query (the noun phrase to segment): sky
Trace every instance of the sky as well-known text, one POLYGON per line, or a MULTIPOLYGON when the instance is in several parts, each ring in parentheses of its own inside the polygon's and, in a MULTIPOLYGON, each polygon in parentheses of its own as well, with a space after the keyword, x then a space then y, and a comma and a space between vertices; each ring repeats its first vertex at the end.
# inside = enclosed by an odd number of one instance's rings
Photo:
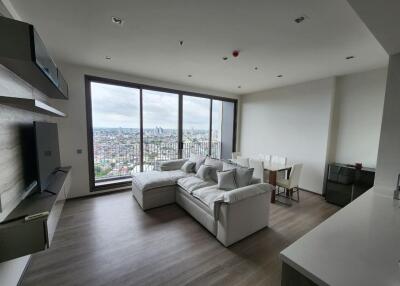
MULTIPOLYGON (((92 82, 91 86, 92 108, 93 128, 139 128, 140 122, 139 114, 140 98, 139 89, 92 82)), ((167 129, 178 129, 178 95, 169 93, 147 90, 143 90, 143 118, 144 128, 150 128, 161 127, 167 129)), ((210 100, 203 98, 183 96, 183 129, 200 129, 207 130, 209 127, 209 110, 210 100)), ((213 110, 213 126, 216 121, 220 112, 213 110)), ((220 101, 215 101, 214 109, 221 106, 220 101)))

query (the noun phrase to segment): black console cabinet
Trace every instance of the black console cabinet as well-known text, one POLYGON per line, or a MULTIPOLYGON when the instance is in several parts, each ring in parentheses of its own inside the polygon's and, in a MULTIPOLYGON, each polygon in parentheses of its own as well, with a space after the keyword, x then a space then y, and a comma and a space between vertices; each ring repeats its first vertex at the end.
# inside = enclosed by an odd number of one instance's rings
POLYGON ((328 202, 341 206, 345 206, 353 200, 372 187, 374 183, 375 173, 375 169, 371 168, 367 168, 357 169, 351 165, 334 163, 328 165, 328 172, 326 178, 325 197, 328 202))

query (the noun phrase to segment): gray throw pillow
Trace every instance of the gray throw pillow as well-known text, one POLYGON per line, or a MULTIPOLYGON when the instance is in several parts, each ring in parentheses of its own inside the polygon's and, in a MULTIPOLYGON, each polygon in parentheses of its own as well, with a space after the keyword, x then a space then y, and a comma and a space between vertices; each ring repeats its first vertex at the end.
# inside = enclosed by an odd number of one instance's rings
POLYGON ((250 185, 252 180, 254 169, 255 168, 237 167, 236 166, 236 170, 235 177, 238 188, 243 187, 250 185))
POLYGON ((181 170, 187 173, 193 172, 194 171, 195 163, 190 161, 187 161, 182 165, 181 170))
POLYGON ((237 166, 237 165, 225 162, 223 162, 223 171, 227 170, 231 170, 236 168, 237 166))
POLYGON ((196 173, 196 177, 198 177, 204 180, 207 180, 209 178, 210 170, 211 172, 211 167, 205 165, 201 165, 197 172, 196 173))
POLYGON ((237 188, 237 187, 235 179, 235 174, 236 170, 234 169, 230 170, 224 171, 219 171, 217 172, 218 182, 218 188, 222 190, 229 191, 237 188))
POLYGON ((223 165, 222 161, 218 160, 219 159, 214 159, 207 157, 204 163, 204 165, 210 166, 211 167, 210 176, 211 179, 216 182, 218 181, 217 172, 218 171, 222 171, 223 169, 223 165))
POLYGON ((189 161, 194 162, 195 164, 195 172, 197 172, 199 170, 200 166, 204 164, 206 157, 201 155, 191 155, 189 159, 189 161))
POLYGON ((230 170, 234 169, 236 170, 235 177, 237 185, 238 188, 243 187, 250 185, 252 180, 254 169, 255 168, 240 167, 242 166, 226 163, 224 161, 223 166, 223 170, 230 170))

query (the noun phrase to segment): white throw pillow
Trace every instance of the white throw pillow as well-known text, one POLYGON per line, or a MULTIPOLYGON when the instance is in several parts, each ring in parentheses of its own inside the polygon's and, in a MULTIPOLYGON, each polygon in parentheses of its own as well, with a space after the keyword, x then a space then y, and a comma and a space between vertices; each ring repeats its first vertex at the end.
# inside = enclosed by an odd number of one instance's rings
POLYGON ((196 177, 200 178, 204 180, 207 180, 209 177, 209 173, 210 175, 211 167, 209 166, 203 165, 202 164, 196 173, 196 177))
POLYGON ((199 169, 201 165, 203 165, 206 159, 206 157, 201 155, 191 155, 189 159, 189 161, 194 162, 195 164, 195 171, 196 173, 199 169))
POLYGON ((194 171, 195 163, 190 161, 187 161, 182 165, 181 170, 187 173, 193 172, 194 171))

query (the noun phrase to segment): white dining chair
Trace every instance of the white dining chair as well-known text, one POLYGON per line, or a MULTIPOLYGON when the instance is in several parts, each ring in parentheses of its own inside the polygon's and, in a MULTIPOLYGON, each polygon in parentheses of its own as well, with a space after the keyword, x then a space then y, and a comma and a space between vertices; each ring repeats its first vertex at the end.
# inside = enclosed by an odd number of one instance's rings
POLYGON ((236 164, 244 167, 249 167, 249 158, 247 157, 238 156, 236 160, 236 164))
POLYGON ((264 160, 269 163, 271 162, 271 156, 272 155, 268 154, 266 156, 265 154, 264 160))
MULTIPOLYGON (((287 163, 287 159, 288 158, 274 155, 272 156, 271 157, 271 164, 284 165, 288 164, 287 163)), ((277 173, 277 179, 286 179, 286 171, 280 171, 278 172, 277 173)))
POLYGON ((249 162, 249 167, 254 169, 253 173, 253 177, 259 179, 260 179, 261 183, 263 183, 265 182, 264 175, 264 162, 263 160, 255 159, 251 159, 250 157, 249 162))
POLYGON ((297 200, 294 200, 298 202, 300 201, 299 192, 299 182, 302 169, 303 165, 301 164, 294 164, 291 169, 290 176, 289 174, 289 179, 283 179, 277 178, 277 183, 276 181, 278 191, 278 195, 280 194, 279 191, 280 188, 284 188, 290 199, 293 200, 293 193, 297 191, 297 200))
POLYGON ((271 157, 271 162, 272 164, 276 164, 285 165, 287 163, 287 159, 288 158, 284 157, 274 155, 272 156, 271 157))

